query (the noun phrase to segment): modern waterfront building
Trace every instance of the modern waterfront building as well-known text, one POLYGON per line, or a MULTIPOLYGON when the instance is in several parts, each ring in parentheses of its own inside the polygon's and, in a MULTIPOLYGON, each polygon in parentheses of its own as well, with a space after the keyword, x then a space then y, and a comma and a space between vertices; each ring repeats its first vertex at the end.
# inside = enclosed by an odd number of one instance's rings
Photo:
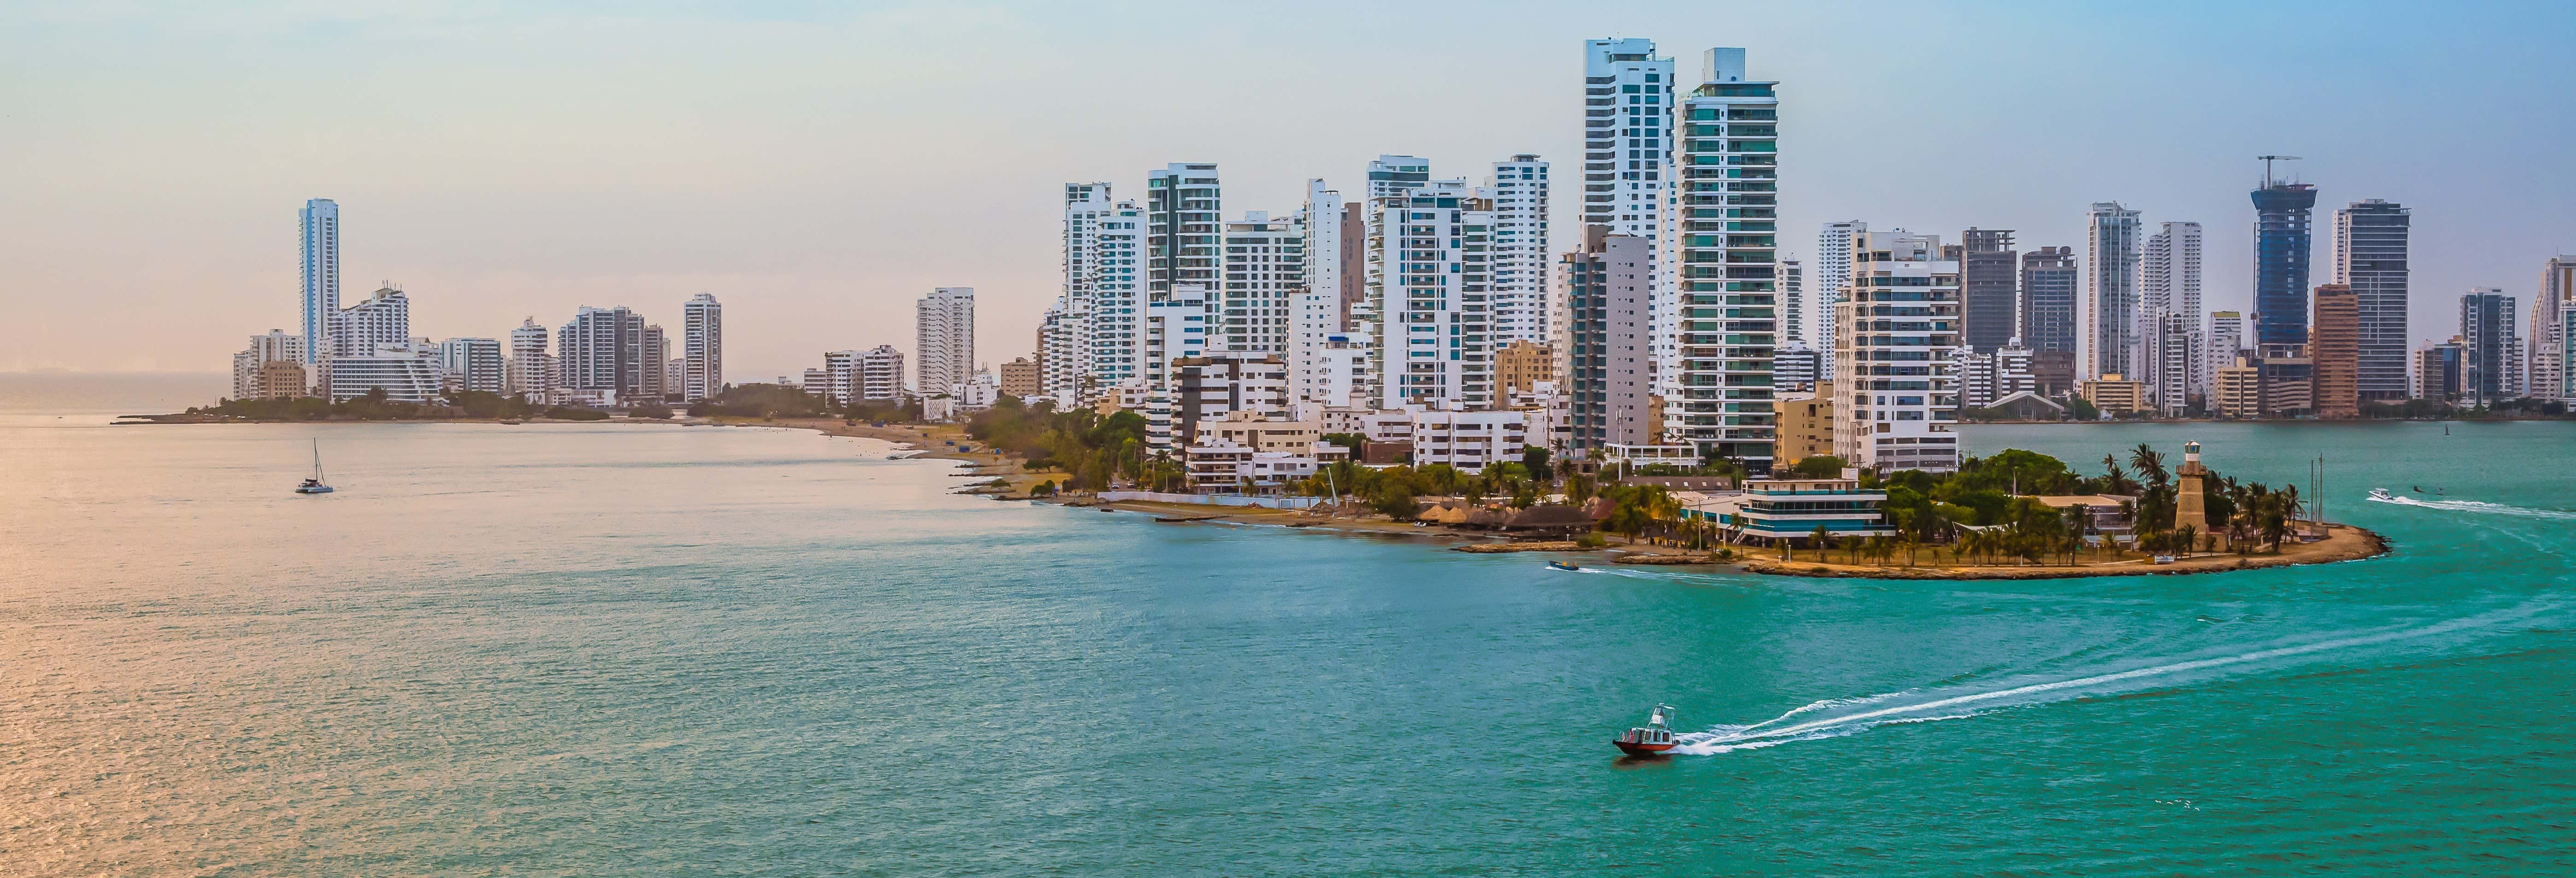
POLYGON ((1864 489, 1856 479, 1759 479, 1747 480, 1742 495, 1713 517, 1733 542, 1798 543, 1807 540, 1820 527, 1836 538, 1894 535, 1881 509, 1888 496, 1883 489, 1864 489))
POLYGON ((1211 291, 1219 288, 1221 268, 1221 190, 1217 166, 1212 163, 1173 163, 1149 173, 1147 181, 1146 229, 1146 271, 1148 296, 1160 298, 1185 285, 1211 291))
POLYGON ((2310 348, 2313 373, 2314 410, 2317 417, 2325 419, 2351 419, 2359 416, 2358 380, 2360 368, 2360 314, 2357 292, 2342 284, 2324 284, 2313 289, 2313 319, 2310 348))
POLYGON ((2529 332, 2530 344, 2523 362, 2529 393, 2538 398, 2576 404, 2576 362, 2576 256, 2560 255, 2548 260, 2531 310, 2529 332))
POLYGON ((2268 165, 2262 187, 2250 193, 2256 211, 2255 342, 2269 358, 2275 349, 2308 344, 2309 276, 2311 249, 2311 212, 2317 196, 2313 185, 2272 180, 2268 165))
POLYGON ((482 338, 450 338, 439 343, 437 350, 444 387, 455 390, 502 394, 508 387, 502 343, 498 339, 482 338))
POLYGON ((531 316, 524 319, 522 325, 511 331, 509 341, 510 346, 505 391, 528 402, 539 404, 553 404, 558 372, 557 360, 549 351, 549 335, 545 328, 535 323, 531 316))
POLYGON ((1042 318, 1040 361, 1047 391, 1077 402, 1087 397, 1092 386, 1096 359, 1094 315, 1098 304, 1095 283, 1101 278, 1135 284, 1137 268, 1133 252, 1103 258, 1098 235, 1121 221, 1116 216, 1122 205, 1112 200, 1108 182, 1065 183, 1062 249, 1062 279, 1059 297, 1042 318))
MULTIPOLYGON (((1640 237, 1647 246, 1650 297, 1663 307, 1661 253, 1670 158, 1675 145, 1672 139, 1675 69, 1672 59, 1657 56, 1654 41, 1639 38, 1586 40, 1584 46, 1584 188, 1581 215, 1584 226, 1605 225, 1613 235, 1640 237)), ((1675 348, 1673 326, 1656 313, 1657 363, 1666 365, 1675 348)))
POLYGON ((1793 343, 1775 349, 1772 368, 1775 399, 1779 394, 1794 391, 1803 392, 1811 389, 1815 383, 1828 377, 1830 373, 1824 370, 1822 354, 1801 344, 1793 343))
POLYGON ((1808 457, 1833 455, 1834 389, 1830 381, 1815 385, 1805 396, 1787 395, 1776 400, 1778 418, 1774 466, 1776 472, 1789 467, 1808 457))
POLYGON ((375 291, 369 298, 330 315, 329 334, 332 340, 331 357, 348 356, 371 356, 383 345, 407 345, 412 342, 406 293, 389 285, 375 291))
POLYGON ((1813 336, 1810 324, 1812 311, 1808 303, 1803 261, 1794 259, 1781 259, 1776 264, 1778 343, 1782 349, 1794 347, 1811 350, 1808 344, 1813 336))
POLYGON ((1305 288, 1305 215, 1274 218, 1265 211, 1249 211, 1239 220, 1223 223, 1223 276, 1221 300, 1214 305, 1222 321, 1211 329, 1219 334, 1210 346, 1228 353, 1251 355, 1276 354, 1284 358, 1290 349, 1291 313, 1294 297, 1305 288))
POLYGON ((1848 329, 1838 339, 1833 385, 1837 389, 1835 439, 1836 454, 1854 466, 1893 470, 1956 471, 1960 454, 1955 426, 1959 409, 1957 376, 1950 371, 1959 338, 1959 263, 1947 257, 1938 235, 1914 235, 1899 229, 1856 234, 1849 291, 1837 308, 1836 323, 1848 329))
POLYGON ((914 354, 917 358, 918 386, 924 395, 938 393, 953 385, 972 381, 975 362, 975 304, 973 287, 941 287, 917 301, 917 344, 914 354))
POLYGON ((1478 474, 1491 464, 1519 461, 1527 441, 1528 425, 1526 413, 1515 410, 1487 410, 1473 411, 1418 409, 1410 411, 1410 441, 1415 467, 1447 464, 1469 474, 1478 474))
POLYGON ((2110 374, 2141 374, 2147 354, 2141 331, 2146 328, 2139 287, 2143 247, 2141 215, 2117 202, 2092 203, 2088 211, 2088 248, 2080 363, 2085 377, 2099 377, 2110 374))
MULTIPOLYGON (((306 361, 304 336, 273 329, 266 334, 250 336, 248 347, 233 357, 233 399, 260 399, 274 396, 266 367, 268 363, 281 361, 295 363, 300 370, 306 361)), ((308 384, 287 395, 300 396, 308 384)))
POLYGON ((638 335, 636 396, 639 401, 664 401, 669 393, 667 364, 670 350, 667 334, 661 326, 647 324, 638 335))
POLYGON ((2148 383, 2158 410, 2177 417, 2186 410, 2188 397, 2199 394, 2203 378, 2198 374, 2206 357, 2202 323, 2202 266, 2203 228, 2198 222, 2164 222, 2144 243, 2140 272, 2140 311, 2147 327, 2140 337, 2149 350, 2142 376, 2148 383))
POLYGON ((330 199, 310 199, 300 212, 301 262, 300 270, 303 350, 301 357, 309 376, 318 372, 318 364, 327 359, 335 348, 330 336, 332 322, 339 312, 340 285, 339 218, 336 202, 330 199))
POLYGON ((1345 321, 1350 337, 1368 358, 1362 392, 1373 401, 1386 395, 1384 379, 1390 370, 1390 358, 1401 361, 1402 351, 1391 354, 1383 349, 1390 276, 1398 267, 1388 261, 1388 230, 1384 223, 1391 205, 1402 204, 1415 191, 1429 185, 1429 164, 1424 158, 1381 154, 1367 166, 1365 200, 1356 206, 1361 210, 1360 236, 1356 241, 1345 239, 1345 247, 1360 250, 1360 299, 1346 306, 1345 321))
POLYGON ((1549 163, 1532 154, 1519 154, 1493 164, 1486 188, 1493 205, 1494 225, 1490 256, 1494 345, 1498 348, 1516 340, 1544 345, 1553 339, 1550 277, 1551 239, 1549 232, 1549 163))
POLYGON ((2460 337, 2454 336, 2448 342, 2436 343, 2428 342, 2415 353, 2410 392, 2414 398, 2445 402, 2458 399, 2462 391, 2464 345, 2460 337))
POLYGON ((1292 293, 1287 355, 1293 400, 1331 403, 1335 405, 1348 405, 1348 396, 1327 400, 1326 351, 1338 338, 1345 349, 1350 341, 1345 317, 1351 303, 1344 298, 1346 254, 1345 207, 1342 195, 1320 179, 1310 180, 1301 214, 1305 239, 1298 250, 1304 261, 1300 272, 1301 286, 1292 293))
POLYGON ((2023 344, 2037 352, 2078 352, 2082 338, 2080 312, 2083 271, 2069 247, 2042 247, 2022 256, 2019 326, 2023 344))
POLYGON ((1775 82, 1749 80, 1745 49, 1720 47, 1704 52, 1702 82, 1683 99, 1676 135, 1682 140, 1674 163, 1683 179, 1676 182, 1663 257, 1674 269, 1674 282, 1657 301, 1674 301, 1679 343, 1676 372, 1659 376, 1665 399, 1665 436, 1695 446, 1702 456, 1714 455, 1738 461, 1754 473, 1769 473, 1775 436, 1773 360, 1778 344, 1777 211, 1778 100, 1775 82))
POLYGON ((1041 364, 1024 356, 1001 364, 998 368, 998 390, 1002 395, 1017 399, 1040 395, 1045 392, 1041 364))
POLYGON ((1958 361, 1953 371, 1959 375, 1960 405, 1964 410, 1991 407, 1999 400, 2016 393, 2037 391, 2039 385, 2032 371, 2033 351, 2008 342, 1991 353, 1974 353, 1963 346, 1953 356, 1958 361))
POLYGON ((441 398, 442 390, 436 352, 407 342, 381 345, 373 351, 345 356, 335 355, 328 364, 328 397, 336 403, 370 395, 373 391, 383 390, 388 401, 420 404, 441 398))
POLYGON ((1608 225, 1590 225, 1585 228, 1583 249, 1563 255, 1558 273, 1567 305, 1560 372, 1569 398, 1568 451, 1588 450, 1612 444, 1651 445, 1658 439, 1649 432, 1649 405, 1654 386, 1648 243, 1639 237, 1611 234, 1608 225))
POLYGON ((712 294, 701 292, 683 305, 682 377, 675 389, 685 402, 697 402, 713 398, 724 390, 722 306, 712 294))
POLYGON ((2141 413, 2151 408, 2147 387, 2143 382, 2129 379, 2115 373, 2083 381, 2080 386, 2079 397, 2092 404, 2104 414, 2119 417, 2141 413))
POLYGON ((1183 358, 1175 361, 1173 444, 1185 447, 1196 442, 1200 425, 1236 412, 1263 419, 1285 419, 1289 414, 1289 380, 1286 362, 1274 353, 1215 352, 1207 356, 1183 358))
POLYGON ((2517 364, 2516 299, 2495 288, 2473 289, 2460 298, 2460 336, 2462 347, 2461 404, 2473 407, 2486 407, 2498 402, 2520 396, 2517 364))
POLYGON ((1814 261, 1811 286, 1814 291, 1811 324, 1811 344, 1824 358, 1822 375, 1830 376, 1836 366, 1834 360, 1839 330, 1835 322, 1836 308, 1850 279, 1854 236, 1867 231, 1867 222, 1853 220, 1825 224, 1819 233, 1817 257, 1814 261))
POLYGON ((2210 405, 2212 412, 2223 418, 2243 420, 2259 418, 2264 415, 2264 402, 2259 368, 2247 356, 2239 355, 2232 358, 2229 365, 2214 370, 2212 399, 2210 405))
POLYGON ((1379 288, 1371 296, 1378 325, 1378 406, 1389 409, 1410 405, 1471 409, 1488 407, 1499 400, 1493 382, 1490 252, 1494 214, 1489 200, 1474 197, 1461 180, 1438 181, 1377 201, 1380 232, 1370 240, 1372 273, 1379 288))
POLYGON ((852 389, 858 400, 874 402, 900 402, 906 395, 904 354, 889 345, 882 344, 858 354, 852 389))
POLYGON ((644 318, 624 306, 605 308, 582 306, 557 335, 558 392, 608 400, 621 400, 638 395, 644 382, 642 375, 644 318))
POLYGON ((2020 337, 2019 256, 2014 248, 2013 231, 1971 228, 1962 233, 1961 249, 1963 313, 1962 334, 1968 347, 1981 354, 1990 354, 2020 337))
POLYGON ((1077 332, 1076 343, 1088 342, 1088 368, 1079 397, 1089 399, 1143 374, 1145 318, 1150 307, 1145 287, 1145 210, 1132 201, 1120 201, 1097 216, 1092 241, 1098 267, 1089 284, 1091 298, 1086 326, 1077 332))
POLYGON ((2357 298, 2359 372, 2356 381, 2360 401, 2392 401, 2408 397, 2408 324, 2410 211, 2401 205, 2376 198, 2352 203, 2336 212, 2331 283, 2348 286, 2357 298))

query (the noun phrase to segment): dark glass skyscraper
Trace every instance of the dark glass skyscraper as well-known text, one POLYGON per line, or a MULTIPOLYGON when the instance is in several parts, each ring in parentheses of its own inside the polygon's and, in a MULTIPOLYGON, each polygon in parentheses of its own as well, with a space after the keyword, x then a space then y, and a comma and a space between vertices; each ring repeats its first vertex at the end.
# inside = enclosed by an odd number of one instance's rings
POLYGON ((2019 304, 2017 279, 2019 256, 2014 250, 2011 230, 1987 230, 1972 228, 1962 233, 1962 281, 1964 341, 1978 353, 1991 353, 2018 335, 2019 304))
POLYGON ((2078 344, 2078 300, 2082 286, 2082 268, 2070 247, 2043 247, 2022 256, 2019 326, 2024 346, 2034 351, 2076 352, 2078 344))
POLYGON ((2311 235, 2311 214, 2317 196, 2313 185, 2273 181, 2267 177, 2264 186, 2250 193, 2257 212, 2255 299, 2257 312, 2256 341, 2258 346, 2301 345, 2308 343, 2311 235))
POLYGON ((2409 210, 2401 205, 2377 199, 2354 202, 2336 213, 2333 283, 2347 285, 2358 298, 2358 396, 2361 401, 2391 401, 2408 397, 2408 266, 2409 210))

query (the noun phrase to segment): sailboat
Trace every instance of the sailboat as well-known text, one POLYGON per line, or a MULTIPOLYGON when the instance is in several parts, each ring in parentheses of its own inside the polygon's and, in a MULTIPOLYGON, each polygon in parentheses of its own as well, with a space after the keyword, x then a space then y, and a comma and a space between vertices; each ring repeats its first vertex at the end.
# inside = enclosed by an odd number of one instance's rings
POLYGON ((324 481, 324 474, 318 453, 318 438, 313 443, 313 467, 312 474, 293 490, 297 494, 322 494, 336 490, 324 481))

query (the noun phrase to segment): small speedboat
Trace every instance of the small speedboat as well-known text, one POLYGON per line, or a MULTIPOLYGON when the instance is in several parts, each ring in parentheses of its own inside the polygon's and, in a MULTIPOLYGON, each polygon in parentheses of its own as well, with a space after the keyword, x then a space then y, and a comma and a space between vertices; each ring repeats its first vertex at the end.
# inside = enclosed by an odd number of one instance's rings
POLYGON ((2392 502, 2396 499, 2389 491, 2383 488, 2374 488, 2369 491, 2368 499, 2380 502, 2392 502))
POLYGON ((1552 561, 1547 564, 1549 569, 1561 571, 1578 572, 1584 570, 1580 566, 1570 562, 1560 561, 1552 561))
POLYGON ((1651 713, 1649 721, 1646 725, 1632 728, 1613 740, 1614 745, 1625 754, 1631 756, 1649 756, 1662 754, 1676 746, 1673 732, 1669 726, 1674 714, 1671 705, 1658 704, 1651 713))

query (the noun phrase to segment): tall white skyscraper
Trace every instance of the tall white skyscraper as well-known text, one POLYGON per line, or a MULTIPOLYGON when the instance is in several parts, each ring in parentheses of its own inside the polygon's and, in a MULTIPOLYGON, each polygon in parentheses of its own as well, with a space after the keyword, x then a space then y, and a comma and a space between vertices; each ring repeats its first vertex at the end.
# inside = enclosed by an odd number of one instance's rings
POLYGON ((1549 164, 1535 155, 1521 154, 1494 164, 1487 188, 1494 205, 1495 225, 1491 260, 1493 279, 1494 344, 1498 349, 1516 339, 1547 345, 1552 337, 1550 297, 1549 164))
POLYGON ((1365 173, 1367 198, 1363 209, 1363 239, 1358 245, 1364 250, 1362 295, 1356 307, 1346 317, 1354 340, 1366 339, 1363 347, 1368 364, 1364 372, 1368 382, 1361 392, 1374 401, 1385 397, 1386 389, 1378 383, 1389 373, 1388 356, 1401 357, 1400 353, 1390 354, 1380 344, 1389 307, 1388 296, 1390 272, 1396 269, 1384 259, 1388 253, 1386 219, 1390 205, 1406 204, 1412 192, 1429 184, 1429 166, 1427 160, 1412 156, 1382 155, 1370 163, 1365 173))
POLYGON ((1127 380, 1140 377, 1144 351, 1143 321, 1148 307, 1143 262, 1146 237, 1145 210, 1132 200, 1123 200, 1097 215, 1090 245, 1096 253, 1089 292, 1092 299, 1083 339, 1089 342, 1087 384, 1084 391, 1085 398, 1101 394, 1127 380))
POLYGON ((1221 269, 1221 189, 1217 166, 1212 163, 1173 163, 1149 173, 1147 184, 1147 291, 1156 299, 1186 285, 1212 292, 1219 288, 1221 269))
POLYGON ((1754 472, 1769 471, 1776 429, 1773 372, 1778 339, 1777 180, 1778 100, 1774 82, 1748 80, 1746 51, 1741 48, 1710 48, 1704 53, 1702 82, 1685 96, 1673 134, 1682 141, 1674 186, 1662 258, 1676 276, 1659 299, 1679 306, 1657 311, 1677 316, 1678 368, 1662 373, 1666 436, 1689 442, 1705 454, 1741 461, 1754 472))
POLYGON ((445 385, 451 389, 499 394, 506 390, 505 361, 500 340, 485 338, 451 338, 439 343, 437 352, 445 385))
POLYGON ((302 358, 310 376, 316 363, 328 358, 335 347, 329 336, 331 322, 339 312, 340 271, 339 240, 339 217, 336 203, 330 199, 310 199, 300 213, 301 237, 301 290, 303 353, 302 358))
POLYGON ((582 306, 557 335, 557 393, 563 395, 577 392, 596 397, 609 394, 621 400, 637 395, 643 382, 641 377, 644 319, 624 305, 608 308, 582 306))
POLYGON ((974 290, 967 287, 944 287, 917 301, 917 344, 914 355, 917 359, 918 389, 925 396, 945 392, 947 388, 974 380, 974 290))
POLYGON ((682 373, 678 390, 686 402, 698 402, 713 398, 724 389, 722 305, 711 294, 702 292, 683 304, 682 373))
POLYGON ((1444 180, 1377 201, 1382 232, 1371 241, 1370 265, 1380 267, 1378 354, 1378 404, 1387 409, 1413 404, 1434 408, 1482 409, 1495 402, 1492 313, 1484 307, 1491 290, 1490 263, 1483 260, 1491 243, 1493 218, 1490 201, 1476 198, 1462 180, 1444 180))
POLYGON ((1092 316, 1096 303, 1094 282, 1105 274, 1114 280, 1122 267, 1130 275, 1134 274, 1133 255, 1128 253, 1129 265, 1103 264, 1096 239, 1104 223, 1116 222, 1108 217, 1121 206, 1111 199, 1111 186, 1108 182, 1065 183, 1062 282, 1060 297, 1041 320, 1041 384, 1047 392, 1078 400, 1087 398, 1092 379, 1094 338, 1092 316))
POLYGON ((2156 405, 2169 415, 2179 416, 2185 412, 2189 395, 2195 394, 2203 383, 2197 373, 2207 362, 2202 331, 2202 225, 2196 222, 2164 222, 2144 243, 2140 270, 2141 340, 2152 352, 2139 379, 2145 381, 2156 405))
POLYGON ((1348 389, 1340 389, 1340 398, 1329 398, 1337 385, 1326 354, 1340 338, 1346 351, 1349 339, 1343 329, 1344 311, 1341 290, 1344 276, 1342 263, 1344 199, 1318 178, 1310 181, 1301 216, 1306 239, 1300 251, 1303 258, 1302 285, 1293 296, 1288 361, 1291 401, 1348 405, 1348 389))
POLYGON ((2241 311, 2212 311, 2209 320, 2210 329, 2204 352, 2204 368, 2198 377, 2199 385, 2197 392, 2210 401, 2207 406, 2214 410, 2217 406, 2215 400, 2217 370, 2233 366, 2235 359, 2246 346, 2245 323, 2241 311))
POLYGON ((2143 340, 2144 318, 2139 290, 2142 246, 2142 225, 2139 212, 2115 202, 2093 203, 2088 211, 2087 294, 2082 302, 2084 331, 2079 359, 2081 377, 2089 379, 2113 374, 2142 379, 2148 350, 2143 340))
POLYGON ((1673 149, 1674 62, 1659 56, 1651 39, 1589 39, 1585 43, 1585 104, 1584 225, 1608 225, 1612 234, 1642 237, 1649 245, 1651 320, 1656 338, 1657 383, 1663 394, 1673 392, 1678 354, 1678 311, 1666 290, 1668 269, 1662 249, 1667 232, 1665 217, 1673 149))
POLYGON ((1947 472, 1957 469, 1960 449, 1955 429, 1960 389, 1955 370, 1961 300, 1959 261, 1946 257, 1938 235, 1912 235, 1900 230, 1856 234, 1849 296, 1837 306, 1837 323, 1847 327, 1869 326, 1870 331, 1842 333, 1836 359, 1833 440, 1837 455, 1853 464, 1893 471, 1947 472))
POLYGON ((1795 259, 1784 259, 1777 263, 1779 344, 1783 347, 1796 346, 1805 347, 1813 336, 1809 325, 1810 307, 1808 302, 1803 262, 1795 259))
POLYGON ((1224 242, 1222 291, 1216 304, 1222 323, 1209 329, 1219 335, 1209 346, 1229 353, 1273 353, 1285 358, 1289 350, 1291 311, 1295 295, 1304 289, 1306 228, 1303 213, 1277 219, 1262 211, 1253 211, 1223 225, 1224 242))
POLYGON ((1812 336, 1811 345, 1821 354, 1820 374, 1830 376, 1835 368, 1834 358, 1839 347, 1835 305, 1842 301, 1845 289, 1851 281, 1853 248, 1856 236, 1869 230, 1866 222, 1853 220, 1825 224, 1819 233, 1817 256, 1813 264, 1812 280, 1813 296, 1812 336))

